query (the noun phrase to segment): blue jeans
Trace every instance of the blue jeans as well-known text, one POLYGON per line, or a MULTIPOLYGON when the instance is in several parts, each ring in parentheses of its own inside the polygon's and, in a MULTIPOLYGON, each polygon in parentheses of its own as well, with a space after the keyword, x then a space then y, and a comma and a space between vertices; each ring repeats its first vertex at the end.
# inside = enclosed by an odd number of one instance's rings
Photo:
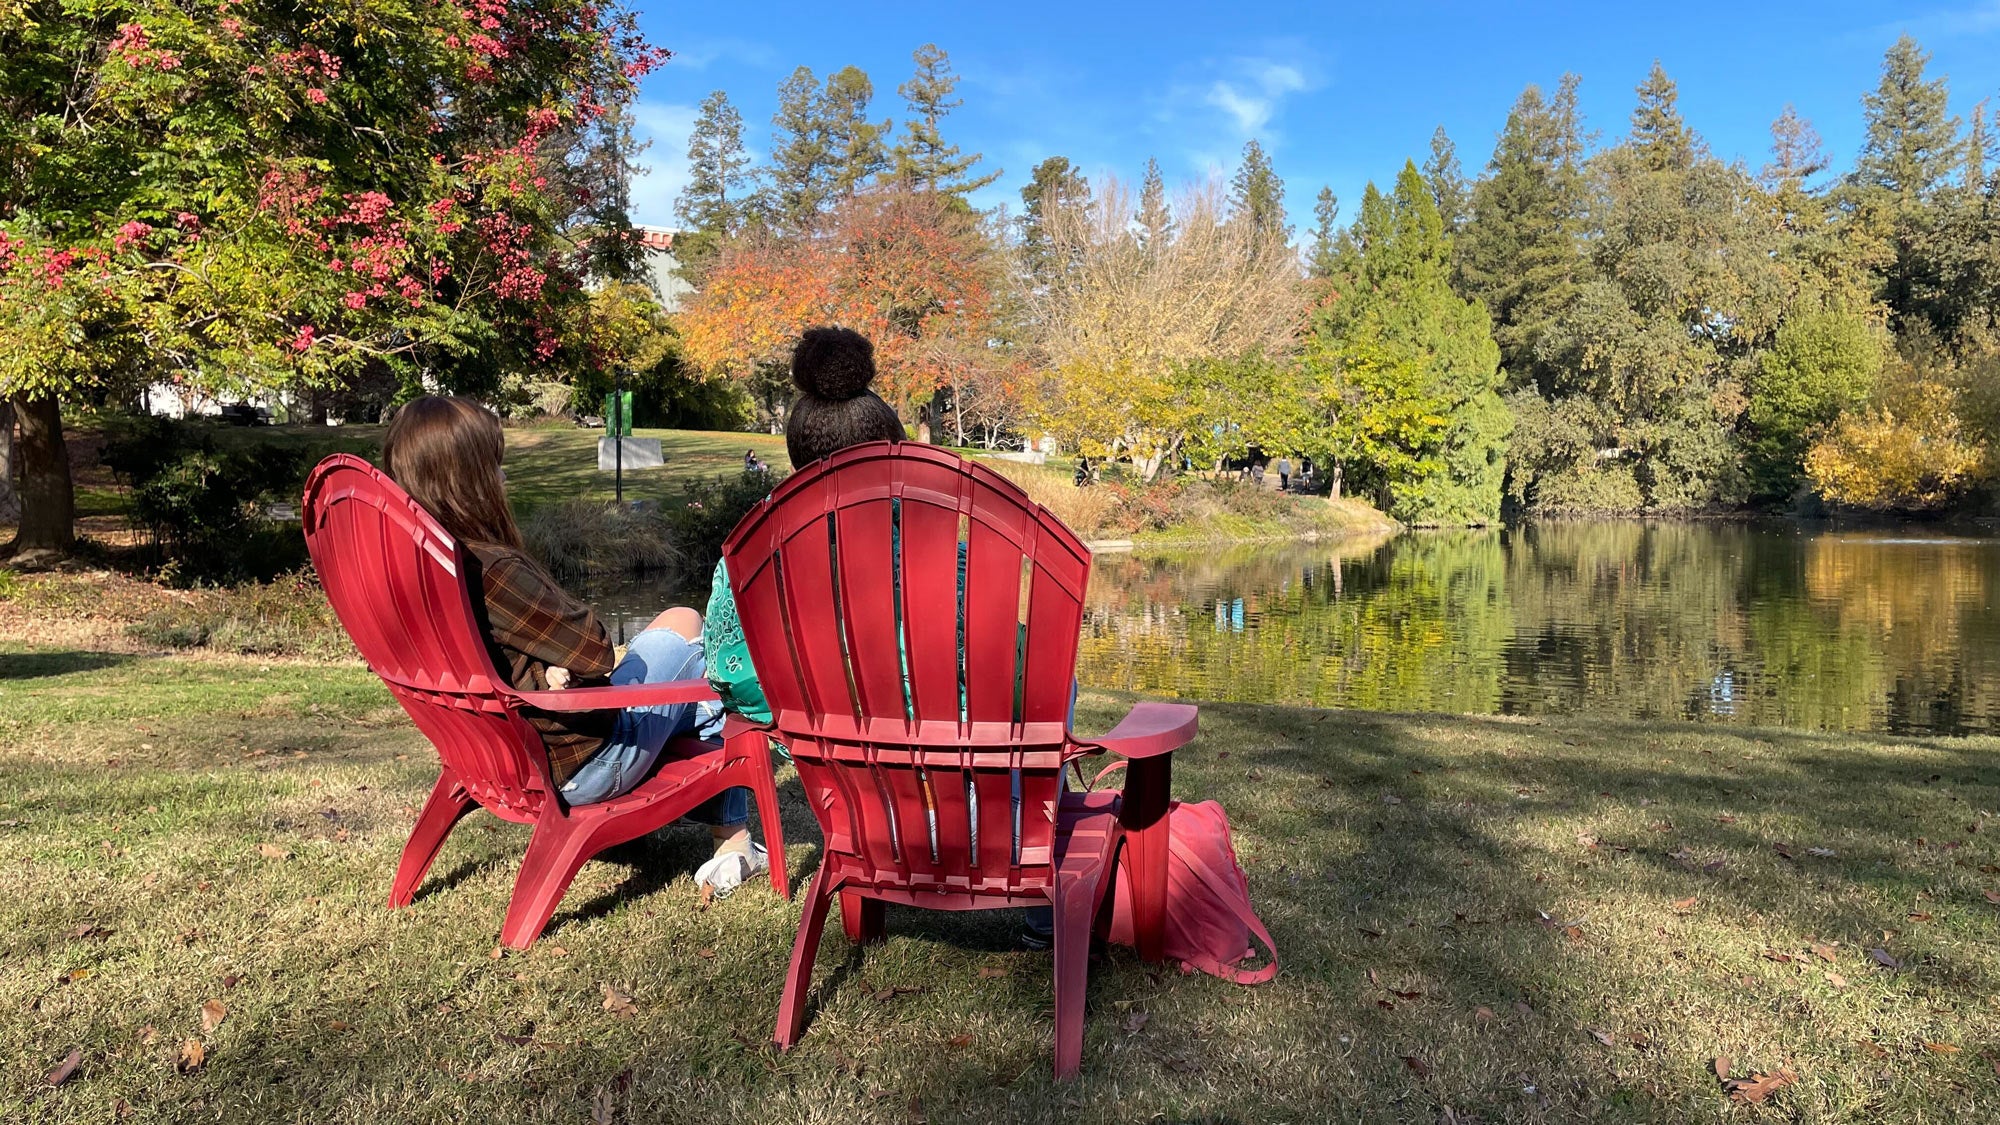
MULTIPOLYGON (((625 708, 620 712, 611 739, 582 766, 562 790, 563 799, 572 806, 599 802, 630 792, 651 774, 669 740, 688 735, 710 742, 718 740, 724 717, 719 700, 695 703, 674 703, 625 708)), ((706 657, 700 640, 691 640, 668 628, 644 630, 632 639, 627 652, 609 679, 615 685, 668 682, 703 677, 706 657)), ((750 790, 736 786, 697 808, 690 816, 709 824, 740 824, 748 821, 750 790)))

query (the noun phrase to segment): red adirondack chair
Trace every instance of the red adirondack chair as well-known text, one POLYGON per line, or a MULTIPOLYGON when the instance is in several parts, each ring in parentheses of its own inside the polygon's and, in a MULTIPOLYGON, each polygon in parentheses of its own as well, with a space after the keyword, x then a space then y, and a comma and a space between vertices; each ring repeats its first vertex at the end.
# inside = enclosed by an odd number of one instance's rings
POLYGON ((1163 938, 1170 753, 1194 737, 1198 717, 1193 706, 1143 702, 1107 736, 1079 739, 1067 723, 1090 552, 1074 534, 1004 477, 931 446, 878 443, 848 449, 792 477, 738 525, 723 547, 748 647, 773 711, 773 733, 788 745, 826 842, 797 935, 774 1038, 787 1049, 800 1038, 817 946, 830 904, 838 895, 845 931, 856 942, 880 936, 885 902, 952 910, 1053 905, 1055 914, 1056 1074, 1073 1076, 1080 1062, 1088 952, 1094 922, 1105 916, 1115 855, 1124 847, 1141 955, 1158 960, 1163 938), (1067 759, 1106 749, 1131 760, 1125 792, 1063 793, 1059 776, 1067 759))
POLYGON ((497 670, 484 641, 474 600, 464 576, 466 556, 436 521, 384 474, 356 456, 334 455, 316 466, 305 487, 303 523, 311 558, 335 612, 363 657, 438 751, 443 769, 404 849, 389 899, 391 909, 407 905, 455 824, 479 805, 503 819, 535 826, 501 930, 504 945, 525 949, 540 935, 578 869, 600 851, 659 829, 730 786, 752 789, 768 846, 773 890, 790 898, 768 740, 755 732, 728 739, 720 750, 690 739, 668 748, 658 773, 628 794, 604 802, 570 808, 559 798, 539 734, 520 715, 525 706, 550 711, 576 711, 716 698, 705 680, 550 691, 516 691, 497 670))

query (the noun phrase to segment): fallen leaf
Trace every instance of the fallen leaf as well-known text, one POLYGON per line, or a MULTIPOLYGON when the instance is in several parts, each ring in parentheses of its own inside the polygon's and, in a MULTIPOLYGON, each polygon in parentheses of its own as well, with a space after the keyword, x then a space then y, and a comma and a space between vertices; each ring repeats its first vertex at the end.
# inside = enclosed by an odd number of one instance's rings
POLYGON ((258 852, 264 857, 269 859, 286 860, 292 857, 293 853, 277 844, 265 842, 258 845, 258 852))
POLYGON ((1392 1001, 1385 999, 1377 999, 1375 1002, 1378 1007, 1386 1011, 1394 1011, 1396 1006, 1392 1001))
POLYGON ((532 1045, 534 1041, 533 1036, 521 1035, 507 1035, 503 1034, 495 1036, 497 1040, 505 1044, 520 1047, 532 1045))
POLYGON ((1484 1006, 1479 1006, 1476 1010, 1474 1014, 1475 1019, 1484 1022, 1491 1021, 1497 1018, 1494 1012, 1489 1008, 1484 1006))
POLYGON ((1953 1054, 1960 1053, 1961 1048, 1955 1045, 1938 1042, 1924 1042, 1924 1048, 1930 1051, 1941 1054, 1953 1054))
POLYGON ((1576 925, 1570 925, 1563 927, 1562 931, 1567 938, 1572 941, 1583 941, 1584 933, 1581 927, 1576 925))
POLYGON ((1832 963, 1836 961, 1837 952, 1834 946, 1827 944, 1813 943, 1811 947, 1812 952, 1828 963, 1832 963))
POLYGON ((1615 1046, 1615 1037, 1607 1031, 1592 1028, 1586 1029, 1590 1036, 1604 1046, 1609 1047, 1615 1046))
POLYGON ((1922 922, 1927 922, 1935 919, 1932 914, 1925 912, 1910 912, 1905 916, 1913 921, 1922 922))
POLYGON ((183 1074, 192 1073, 201 1069, 205 1063, 206 1053, 205 1047, 199 1040, 187 1039, 181 1046, 176 1067, 183 1074))
POLYGON ((1392 806, 1396 805, 1400 805, 1404 803, 1403 799, 1393 794, 1384 794, 1381 799, 1383 804, 1392 806))
POLYGON ((234 988, 242 979, 242 975, 234 973, 223 974, 221 978, 222 985, 225 990, 234 988))
POLYGON ((713 959, 716 955, 716 951, 710 947, 704 947, 696 951, 697 956, 704 959, 713 959))
POLYGON ((1428 1078, 1431 1073, 1431 1068, 1428 1063, 1419 1057, 1411 1055, 1402 1055, 1402 1060, 1410 1070, 1416 1074, 1419 1079, 1428 1078))
POLYGON ((1777 1091, 1797 1082, 1797 1074, 1788 1070, 1780 1070, 1772 1075, 1754 1071, 1745 1079, 1726 1079, 1723 1083, 1724 1090, 1732 1101, 1742 1104, 1760 1104, 1777 1091))
POLYGON ((1674 901, 1671 905, 1674 910, 1678 912, 1686 912, 1696 905, 1698 898, 1695 896, 1690 896, 1685 898, 1674 901))
POLYGON ((352 1025, 348 1022, 336 1019, 328 1022, 328 1028, 333 1031, 340 1032, 344 1032, 352 1029, 352 1025))
POLYGON ((1642 1050, 1649 1048, 1652 1042, 1648 1034, 1641 1032, 1633 1032, 1628 1035, 1628 1040, 1634 1047, 1642 1050))
POLYGON ((593 1089, 591 1115, 592 1125, 613 1125, 615 1118, 615 1102, 613 1094, 607 1087, 598 1086, 593 1089))
POLYGON ((1733 824, 1738 822, 1739 818, 1733 815, 1723 814, 1716 817, 1717 822, 1724 824, 1733 824))
POLYGON ((1514 1006, 1517 1012, 1524 1017, 1534 1017, 1535 1011, 1531 1005, 1523 1001, 1517 1001, 1514 1006))
POLYGON ((570 952, 566 948, 556 945, 549 945, 541 947, 547 954, 551 956, 560 958, 569 956, 570 952))
POLYGON ((138 1034, 139 1041, 145 1045, 150 1045, 156 1040, 158 1032, 156 1027, 150 1023, 141 1028, 138 1034))
POLYGON ((1869 950, 1870 957, 1879 965, 1892 969, 1900 969, 1903 963, 1889 954, 1885 949, 1877 947, 1869 950))
POLYGON ((963 1049, 970 1046, 974 1038, 971 1033, 967 1032, 952 1037, 946 1041, 946 1045, 953 1049, 963 1049))
POLYGON ((636 1006, 632 997, 621 992, 608 983, 601 983, 600 988, 604 997, 602 1005, 603 1009, 619 1015, 628 1016, 636 1015, 636 1006))
POLYGON ((1874 1042, 1867 1040, 1860 1040, 1856 1042, 1864 1052, 1875 1058, 1880 1059, 1889 1057, 1890 1052, 1874 1042))
POLYGON ((1000 967, 985 966, 978 969, 977 973, 978 979, 993 979, 1004 978, 1010 975, 1010 970, 1000 967))
POLYGON ((1808 854, 1815 857, 1824 858, 1832 858, 1837 856, 1837 852, 1833 849, 1824 847, 1813 847, 1808 849, 1808 854))
POLYGON ((1983 894, 1988 902, 1996 905, 2000 905, 2000 891, 1990 890, 1983 891, 1983 894))
POLYGON ((210 999, 200 1006, 200 1020, 203 1032, 210 1033, 225 1020, 228 1014, 228 1010, 225 1004, 219 999, 210 999))
POLYGON ((1764 959, 1779 963, 1791 963, 1794 959, 1792 955, 1773 949, 1765 949, 1762 955, 1764 959))
POLYGON ((1847 979, 1839 973, 1828 971, 1825 975, 1826 981, 1835 988, 1843 988, 1847 987, 1848 983, 1847 979))
POLYGON ((51 1087, 61 1086, 71 1078, 80 1065, 83 1056, 81 1048, 75 1048, 45 1077, 45 1084, 51 1087))
POLYGON ((1725 1082, 1729 1079, 1733 1064, 1730 1056, 1718 1056, 1713 1063, 1713 1067, 1718 1080, 1725 1082))

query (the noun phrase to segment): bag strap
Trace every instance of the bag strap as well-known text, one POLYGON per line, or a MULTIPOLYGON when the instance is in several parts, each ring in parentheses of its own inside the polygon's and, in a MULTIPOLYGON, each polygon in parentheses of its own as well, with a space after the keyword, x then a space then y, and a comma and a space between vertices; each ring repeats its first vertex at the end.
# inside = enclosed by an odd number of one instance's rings
MULTIPOLYGON (((1086 786, 1086 791, 1094 791, 1101 782, 1110 774, 1127 766, 1129 761, 1123 759, 1118 759, 1105 767, 1092 778, 1086 786)), ((1081 772, 1079 768, 1079 777, 1081 772)))
MULTIPOLYGON (((1270 955, 1267 964, 1255 970, 1244 970, 1224 965, 1204 955, 1198 960, 1190 959, 1188 963, 1212 975, 1221 976, 1243 985, 1262 984, 1274 978, 1278 969, 1278 957, 1273 939, 1248 903, 1247 894, 1240 896, 1225 893, 1221 895, 1228 907, 1253 935, 1261 941, 1270 955)), ((1222 880, 1218 873, 1193 849, 1185 845, 1177 838, 1170 838, 1170 848, 1206 885, 1226 888, 1235 884, 1222 880)))

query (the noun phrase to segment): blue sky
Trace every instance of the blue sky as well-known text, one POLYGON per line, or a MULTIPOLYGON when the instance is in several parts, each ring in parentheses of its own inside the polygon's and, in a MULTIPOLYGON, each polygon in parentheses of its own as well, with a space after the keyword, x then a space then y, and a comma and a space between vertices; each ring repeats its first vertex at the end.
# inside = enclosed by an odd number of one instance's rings
POLYGON ((1656 57, 1679 84, 1682 112, 1720 157, 1763 164, 1770 123, 1789 101, 1817 127, 1838 169, 1848 164, 1861 142, 1861 95, 1877 83, 1882 52, 1906 30, 1933 54, 1932 73, 1950 76, 1954 112, 1968 119, 1974 103, 2000 93, 2000 0, 1901 5, 1843 0, 1717 3, 1701 0, 1640 5, 1395 3, 1362 5, 1255 2, 1228 4, 799 4, 766 2, 641 7, 641 25, 652 40, 677 54, 646 80, 635 115, 650 173, 634 185, 634 220, 667 226, 684 175, 686 137, 700 99, 722 88, 743 113, 752 154, 768 153, 777 86, 800 64, 821 76, 851 63, 867 71, 877 88, 873 117, 903 115, 896 87, 909 76, 913 49, 932 41, 949 51, 965 103, 945 124, 946 137, 1006 174, 974 202, 1019 209, 1018 191, 1039 159, 1063 154, 1090 172, 1137 179, 1148 156, 1157 156, 1170 183, 1233 170, 1245 140, 1257 136, 1272 153, 1295 224, 1305 230, 1319 186, 1333 187, 1349 219, 1368 180, 1387 185, 1407 158, 1424 159, 1434 127, 1446 126, 1470 177, 1484 165, 1511 102, 1529 82, 1550 89, 1565 70, 1579 73, 1586 124, 1608 143, 1625 133, 1634 90, 1656 57))

